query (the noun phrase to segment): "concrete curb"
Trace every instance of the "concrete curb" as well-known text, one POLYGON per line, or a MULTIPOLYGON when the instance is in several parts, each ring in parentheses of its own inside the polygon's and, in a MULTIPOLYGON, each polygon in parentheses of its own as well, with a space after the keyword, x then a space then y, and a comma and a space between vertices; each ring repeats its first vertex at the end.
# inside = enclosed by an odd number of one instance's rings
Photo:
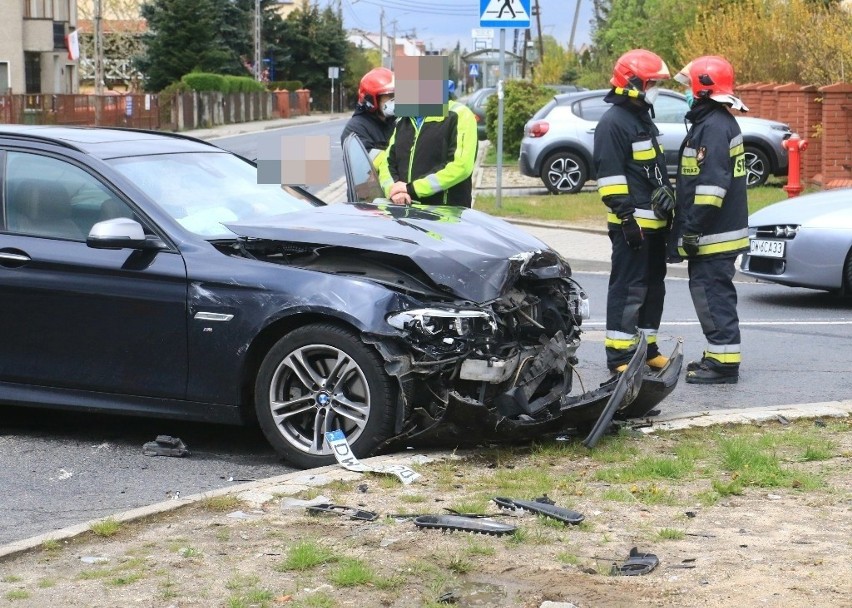
MULTIPOLYGON (((362 474, 349 471, 337 465, 330 465, 325 467, 289 473, 278 476, 209 491, 133 509, 115 514, 111 518, 120 522, 129 522, 173 511, 208 498, 234 494, 251 503, 261 504, 279 495, 292 495, 311 487, 320 487, 334 481, 348 481, 362 478, 362 474)), ((852 417, 852 400, 839 401, 762 407, 758 408, 706 411, 696 415, 673 415, 656 417, 649 422, 645 419, 635 419, 636 428, 646 434, 662 431, 670 431, 733 424, 754 424, 762 422, 825 417, 852 417)), ((0 560, 37 548, 49 540, 66 540, 88 532, 92 524, 106 518, 99 518, 79 524, 10 543, 0 547, 0 560)), ((364 464, 402 464, 408 466, 446 459, 461 458, 473 451, 458 451, 454 450, 398 454, 362 459, 364 464)))

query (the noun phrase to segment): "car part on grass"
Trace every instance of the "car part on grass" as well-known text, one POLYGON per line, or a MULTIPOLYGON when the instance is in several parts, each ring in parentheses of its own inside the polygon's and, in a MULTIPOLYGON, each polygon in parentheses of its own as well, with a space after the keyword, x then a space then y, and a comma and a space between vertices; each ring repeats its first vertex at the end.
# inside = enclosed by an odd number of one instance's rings
POLYGON ((325 504, 314 505, 306 507, 307 512, 314 515, 321 514, 329 514, 349 517, 350 519, 370 522, 378 519, 378 514, 374 512, 341 505, 337 505, 330 503, 323 503, 325 504))
POLYGON ((407 485, 420 478, 420 474, 409 467, 401 464, 377 465, 366 465, 360 462, 353 453, 345 435, 341 429, 325 433, 325 439, 339 464, 348 470, 356 472, 366 472, 390 474, 395 475, 403 484, 407 485))
POLYGON ((630 576, 643 575, 648 573, 655 569, 659 564, 659 560, 656 555, 649 553, 640 553, 635 546, 630 551, 628 559, 621 565, 613 564, 611 574, 617 576, 630 576))
POLYGON ((530 501, 524 500, 519 500, 503 497, 496 497, 492 500, 500 507, 506 509, 521 509, 563 522, 567 525, 579 525, 584 519, 584 515, 575 511, 562 507, 557 506, 551 502, 545 502, 546 497, 541 498, 530 501))
POLYGON ((154 441, 143 444, 143 454, 147 456, 159 456, 182 457, 190 455, 190 451, 180 438, 173 437, 166 435, 158 435, 154 441))
POLYGON ((513 533, 517 530, 516 526, 484 518, 472 518, 454 515, 420 515, 413 520, 415 525, 422 529, 439 529, 443 531, 459 531, 492 535, 503 535, 513 533))

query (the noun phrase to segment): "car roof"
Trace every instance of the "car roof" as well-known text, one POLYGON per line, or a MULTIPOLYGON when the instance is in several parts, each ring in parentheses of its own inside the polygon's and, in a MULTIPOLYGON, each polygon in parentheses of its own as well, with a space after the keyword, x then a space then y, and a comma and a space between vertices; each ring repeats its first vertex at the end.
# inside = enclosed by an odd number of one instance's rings
POLYGON ((221 150, 213 145, 191 137, 174 133, 120 128, 31 125, 13 125, 5 124, 0 126, 0 138, 22 140, 52 144, 76 150, 102 159, 153 154, 185 152, 212 152, 221 150))

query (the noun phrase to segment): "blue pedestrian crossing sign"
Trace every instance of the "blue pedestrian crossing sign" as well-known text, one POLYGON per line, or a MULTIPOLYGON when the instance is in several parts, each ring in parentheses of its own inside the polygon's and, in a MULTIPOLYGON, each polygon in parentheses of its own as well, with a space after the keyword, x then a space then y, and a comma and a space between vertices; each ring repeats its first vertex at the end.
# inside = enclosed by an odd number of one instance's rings
POLYGON ((479 71, 478 64, 473 63, 475 64, 470 64, 469 72, 469 76, 474 78, 480 76, 479 71))
POLYGON ((480 27, 487 28, 516 28, 521 29, 530 28, 530 0, 480 0, 481 15, 480 20, 480 27))

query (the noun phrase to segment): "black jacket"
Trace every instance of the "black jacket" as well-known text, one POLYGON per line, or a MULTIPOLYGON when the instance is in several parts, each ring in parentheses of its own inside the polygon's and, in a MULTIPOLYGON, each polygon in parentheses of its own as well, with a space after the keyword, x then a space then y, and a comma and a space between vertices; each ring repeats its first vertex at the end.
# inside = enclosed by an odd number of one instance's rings
POLYGON ((731 257, 749 249, 745 152, 741 130, 735 119, 722 104, 709 99, 699 101, 685 117, 692 124, 681 147, 677 183, 677 203, 673 228, 673 243, 677 244, 679 257, 686 257, 680 244, 683 234, 700 234, 698 257, 731 257))
POLYGON ((669 183, 663 149, 655 139, 660 133, 651 118, 649 105, 611 91, 604 100, 614 105, 604 113, 595 130, 593 161, 599 194, 610 211, 607 216, 609 229, 620 229, 621 220, 632 214, 644 231, 664 231, 668 224, 667 219, 656 218, 651 209, 651 195, 656 188, 669 183))
POLYGON ((350 133, 355 133, 368 153, 373 149, 385 150, 393 132, 395 119, 392 117, 382 118, 375 112, 368 112, 360 103, 347 123, 341 135, 341 146, 350 133))

